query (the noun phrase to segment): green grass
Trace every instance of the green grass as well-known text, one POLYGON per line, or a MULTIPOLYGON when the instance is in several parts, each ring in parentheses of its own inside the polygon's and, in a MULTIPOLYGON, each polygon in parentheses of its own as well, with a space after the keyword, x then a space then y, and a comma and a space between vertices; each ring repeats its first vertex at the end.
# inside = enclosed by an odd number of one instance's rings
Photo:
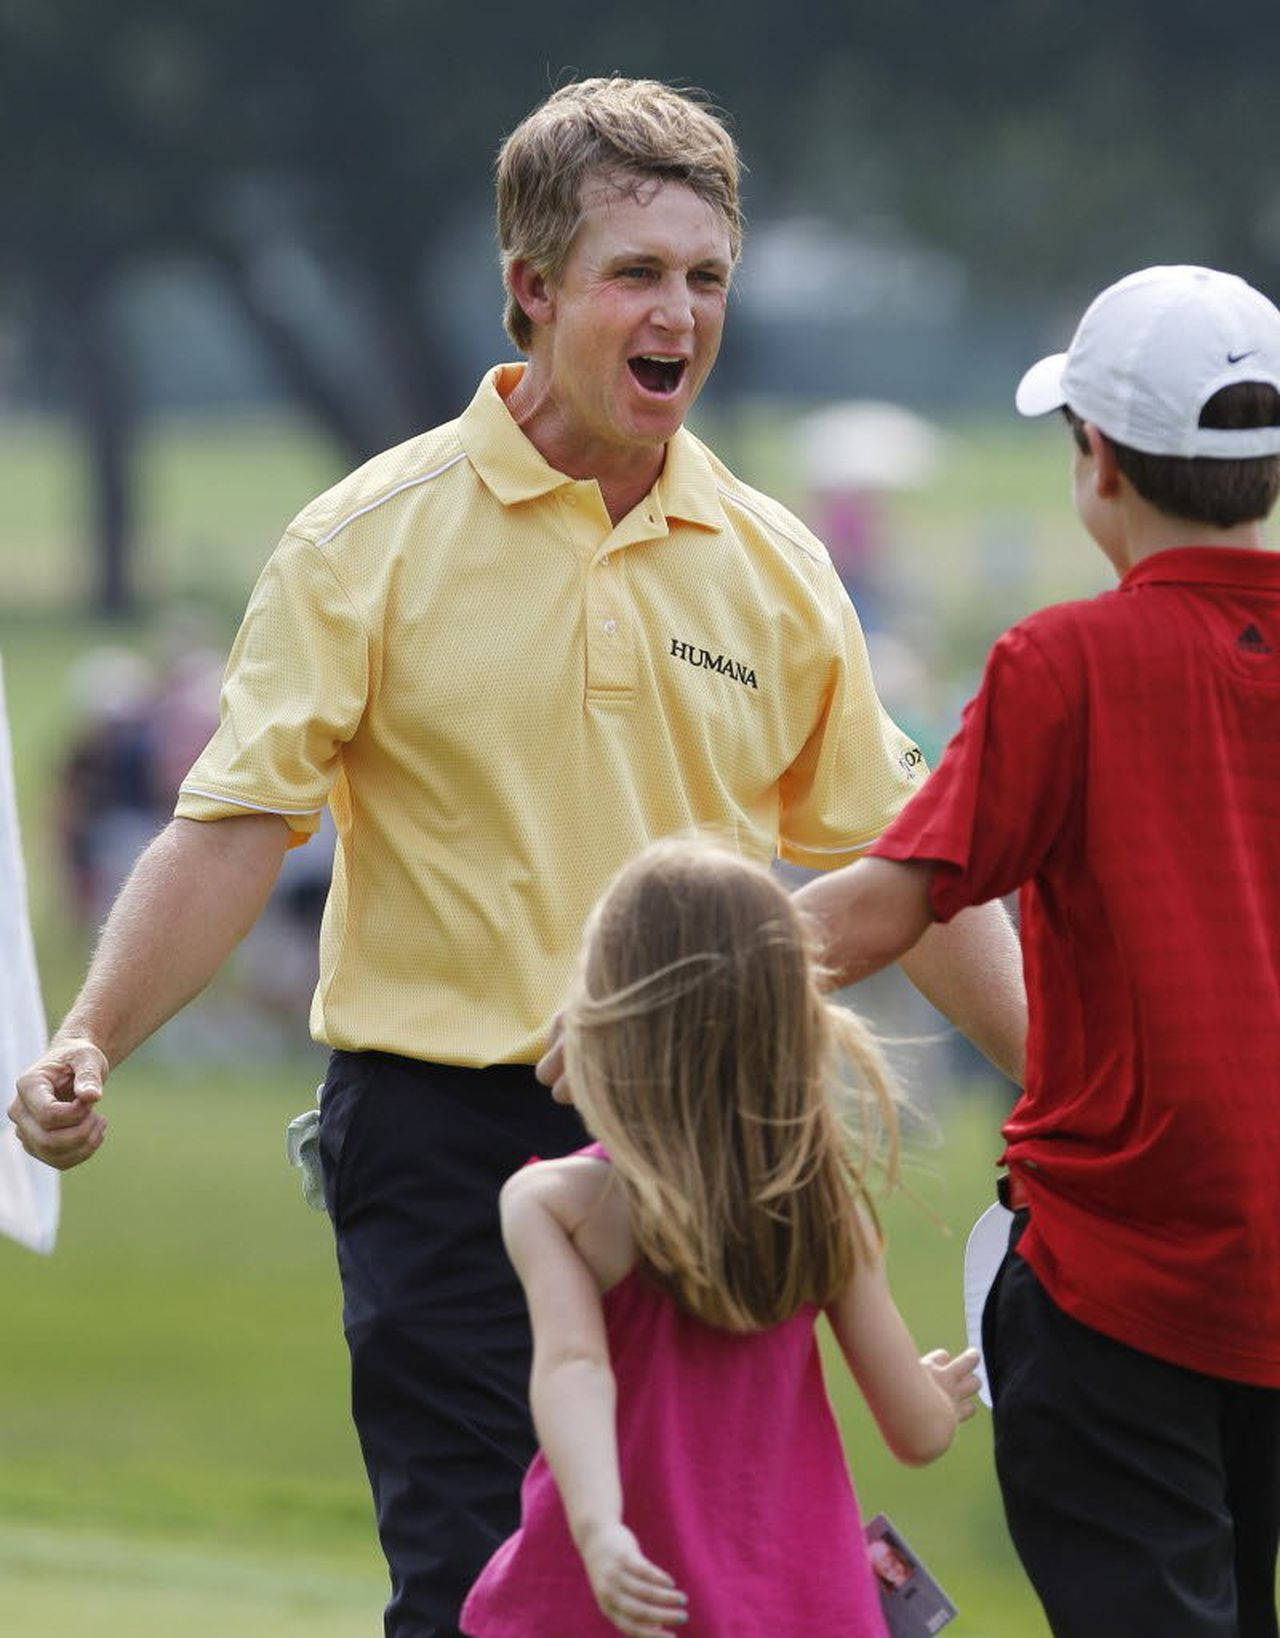
MULTIPOLYGON (((303 502, 341 476, 345 464, 330 444, 293 419, 267 415, 160 419, 144 427, 139 439, 135 504, 140 541, 136 582, 142 598, 155 607, 179 598, 203 600, 229 613, 239 609, 266 555, 303 502)), ((81 451, 69 429, 55 421, 0 419, 0 542, 5 564, 4 606, 60 608, 87 595, 92 578, 87 546, 87 491, 81 451)))
POLYGON ((35 1638, 222 1638, 233 1631, 260 1638, 344 1638, 381 1629, 374 1613, 379 1595, 376 1576, 334 1570, 322 1562, 283 1566, 259 1556, 221 1552, 211 1544, 175 1546, 160 1542, 141 1545, 127 1535, 78 1532, 72 1540, 64 1530, 38 1530, 6 1523, 0 1554, 0 1617, 7 1631, 35 1638))
POLYGON ((385 1590, 363 1471, 346 1412, 346 1366, 330 1232, 325 1218, 305 1208, 283 1153, 283 1125, 310 1097, 317 1065, 300 1060, 268 1080, 246 1070, 174 1083, 161 1065, 123 1068, 109 1087, 110 1136, 95 1162, 64 1179, 60 1244, 47 1261, 0 1241, 0 1280, 7 1308, 0 1392, 6 1407, 0 1489, 0 1630, 37 1638, 244 1631, 271 1638, 373 1631, 385 1590))

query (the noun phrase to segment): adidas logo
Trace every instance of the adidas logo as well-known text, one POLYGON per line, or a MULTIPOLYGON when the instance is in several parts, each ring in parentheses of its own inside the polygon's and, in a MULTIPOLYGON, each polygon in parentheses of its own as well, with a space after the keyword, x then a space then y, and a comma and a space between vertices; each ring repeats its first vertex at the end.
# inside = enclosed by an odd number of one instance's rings
POLYGON ((1236 647, 1247 653, 1261 655, 1272 653, 1272 648, 1256 625, 1251 623, 1239 634, 1236 640, 1236 647))

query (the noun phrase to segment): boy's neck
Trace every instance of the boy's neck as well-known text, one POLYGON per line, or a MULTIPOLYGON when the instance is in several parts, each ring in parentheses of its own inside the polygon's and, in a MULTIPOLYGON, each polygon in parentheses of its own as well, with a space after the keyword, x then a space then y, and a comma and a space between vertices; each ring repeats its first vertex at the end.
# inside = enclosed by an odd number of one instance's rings
POLYGON ((1121 576, 1146 559, 1160 552, 1182 548, 1222 547, 1251 550, 1264 550, 1263 523, 1256 521, 1225 528, 1169 515, 1154 508, 1126 484, 1124 494, 1118 500, 1120 528, 1115 553, 1108 553, 1121 576))

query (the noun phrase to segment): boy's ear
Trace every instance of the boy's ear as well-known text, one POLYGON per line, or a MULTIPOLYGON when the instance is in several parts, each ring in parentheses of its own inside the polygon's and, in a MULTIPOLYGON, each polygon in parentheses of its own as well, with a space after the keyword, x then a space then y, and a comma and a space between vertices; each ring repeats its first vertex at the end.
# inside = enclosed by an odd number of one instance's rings
POLYGON ((548 279, 527 260, 516 259, 509 265, 507 277, 511 293, 528 318, 535 326, 547 323, 554 315, 554 296, 548 279))
POLYGON ((1112 498, 1118 493, 1121 475, 1112 444, 1093 423, 1085 422, 1082 430, 1089 446, 1089 453, 1094 462, 1094 489, 1099 497, 1105 499, 1112 498))

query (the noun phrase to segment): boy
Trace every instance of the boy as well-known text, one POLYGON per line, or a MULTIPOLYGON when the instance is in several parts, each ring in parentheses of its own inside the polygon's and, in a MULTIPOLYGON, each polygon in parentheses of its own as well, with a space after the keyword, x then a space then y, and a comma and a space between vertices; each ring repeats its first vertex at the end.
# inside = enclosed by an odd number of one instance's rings
POLYGON ((823 923, 836 982, 848 982, 892 959, 931 922, 1018 888, 1030 1013, 1026 1089, 1004 1128, 1011 1245, 986 1306, 983 1337, 994 1398, 996 1463, 1012 1537, 1057 1635, 1275 1638, 1274 1585, 1280 1498, 1280 637, 1280 557, 1262 550, 1261 526, 1280 487, 1280 312, 1239 278, 1197 267, 1154 267, 1113 284, 1086 311, 1067 353, 1042 360, 1021 381, 1016 404, 1028 416, 1062 408, 1075 441, 1074 500, 1080 519, 1122 578, 1116 591, 1034 614, 996 642, 980 690, 930 781, 870 851, 876 856, 807 886, 800 897, 823 923))

